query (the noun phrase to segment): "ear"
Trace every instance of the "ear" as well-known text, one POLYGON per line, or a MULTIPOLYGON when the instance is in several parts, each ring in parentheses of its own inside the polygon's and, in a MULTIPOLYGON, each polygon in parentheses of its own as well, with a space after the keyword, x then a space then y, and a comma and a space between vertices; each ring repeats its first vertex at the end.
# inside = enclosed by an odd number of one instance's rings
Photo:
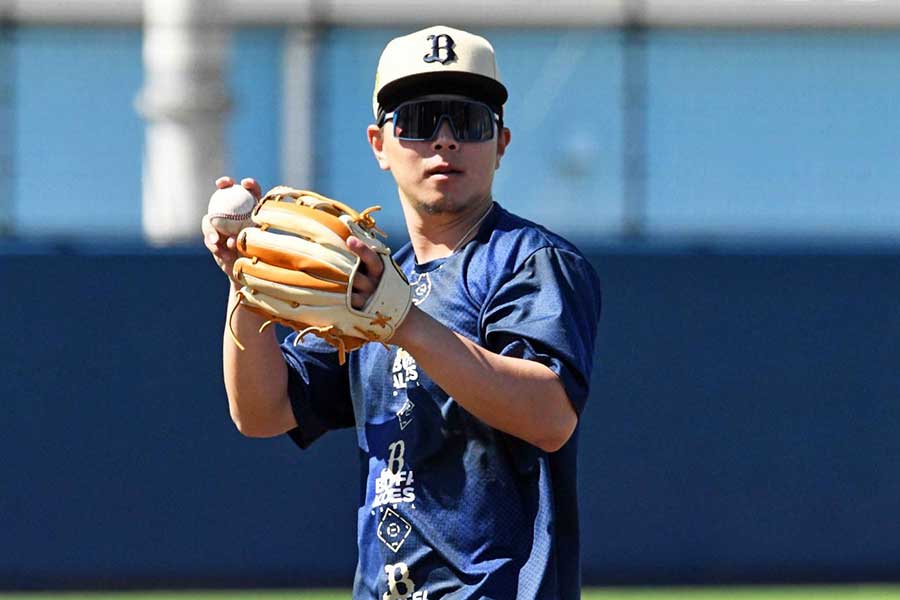
POLYGON ((387 158, 384 152, 384 131, 376 125, 372 124, 367 127, 367 136, 368 142, 378 163, 380 168, 386 171, 391 169, 387 158))
POLYGON ((501 157, 505 154, 506 149, 511 140, 511 133, 508 128, 504 127, 499 133, 497 141, 497 149, 495 169, 499 169, 501 157))

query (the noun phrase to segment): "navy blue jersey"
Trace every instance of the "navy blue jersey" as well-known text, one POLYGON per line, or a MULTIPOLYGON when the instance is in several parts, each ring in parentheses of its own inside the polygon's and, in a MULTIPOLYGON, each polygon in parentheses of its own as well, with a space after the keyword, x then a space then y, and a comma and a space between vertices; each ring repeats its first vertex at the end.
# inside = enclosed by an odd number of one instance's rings
MULTIPOLYGON (((339 368, 334 351, 320 342, 292 347, 293 335, 282 345, 290 368, 289 393, 299 426, 289 434, 303 448, 329 429, 355 426, 363 464, 358 525, 359 560, 353 598, 370 600, 482 599, 571 599, 580 597, 580 575, 576 473, 578 430, 560 451, 550 454, 487 425, 468 413, 420 370, 412 356, 401 348, 371 343, 348 355, 347 364, 339 368)), ((596 329, 600 310, 600 290, 595 271, 576 248, 560 237, 495 205, 472 240, 451 256, 419 265, 408 243, 394 257, 410 280, 417 306, 454 331, 496 353, 537 361, 551 368, 560 378, 577 413, 581 413, 587 398, 596 329)))

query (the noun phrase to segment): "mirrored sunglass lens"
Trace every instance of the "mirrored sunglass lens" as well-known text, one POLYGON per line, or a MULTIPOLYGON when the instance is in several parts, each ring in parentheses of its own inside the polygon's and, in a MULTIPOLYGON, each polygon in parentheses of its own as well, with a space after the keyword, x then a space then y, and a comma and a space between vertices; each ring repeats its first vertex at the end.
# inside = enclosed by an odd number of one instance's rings
POLYGON ((403 139, 418 140, 425 140, 431 138, 441 115, 439 107, 430 102, 419 102, 403 105, 396 110, 394 119, 395 135, 403 139))
POLYGON ((425 103, 417 103, 404 106, 399 115, 398 122, 402 121, 401 126, 404 132, 401 136, 413 139, 429 139, 435 128, 436 122, 440 115, 435 112, 434 108, 425 103))
POLYGON ((450 115, 461 141, 482 141, 490 139, 493 133, 493 116, 491 112, 486 106, 472 103, 457 103, 450 115))
POLYGON ((427 140, 433 138, 443 117, 449 118, 456 135, 460 141, 482 141, 491 139, 493 132, 493 115, 486 106, 469 102, 455 101, 440 101, 436 100, 410 103, 402 106, 395 111, 394 126, 397 137, 410 140, 427 140))

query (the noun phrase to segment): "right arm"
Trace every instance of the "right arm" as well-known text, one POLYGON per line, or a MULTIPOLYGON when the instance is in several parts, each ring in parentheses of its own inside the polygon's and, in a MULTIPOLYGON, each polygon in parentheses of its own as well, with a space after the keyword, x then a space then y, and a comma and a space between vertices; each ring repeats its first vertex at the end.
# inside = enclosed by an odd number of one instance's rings
MULTIPOLYGON (((288 397, 288 377, 287 366, 281 351, 274 327, 269 327, 261 334, 257 331, 265 321, 263 317, 243 308, 234 309, 238 301, 236 293, 241 287, 232 277, 232 268, 237 257, 236 238, 219 233, 210 224, 206 216, 202 223, 205 244, 219 266, 229 278, 229 291, 223 338, 223 371, 231 418, 240 432, 251 437, 270 437, 280 435, 298 426, 288 397), (228 316, 234 311, 231 326, 246 349, 242 351, 235 345, 228 331, 228 316)), ((259 198, 260 186, 252 179, 245 179, 240 183, 259 198)), ((235 184, 231 178, 222 177, 216 181, 217 188, 225 188, 235 184)))

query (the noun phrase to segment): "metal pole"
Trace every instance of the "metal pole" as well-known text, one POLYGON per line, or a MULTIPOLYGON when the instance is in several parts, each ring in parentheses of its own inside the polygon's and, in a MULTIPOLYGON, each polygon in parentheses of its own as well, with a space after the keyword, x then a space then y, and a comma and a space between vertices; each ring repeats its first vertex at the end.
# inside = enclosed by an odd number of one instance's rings
POLYGON ((647 68, 645 9, 643 0, 634 0, 627 4, 626 22, 623 35, 623 94, 622 98, 623 132, 623 233, 625 237, 638 239, 645 235, 647 194, 647 68))
POLYGON ((283 96, 281 120, 282 124, 281 159, 281 182, 296 187, 311 187, 315 182, 313 140, 315 132, 315 53, 318 35, 315 28, 311 26, 296 26, 287 30, 284 41, 282 74, 283 96))
MULTIPOLYGON (((16 99, 16 89, 15 85, 16 73, 14 23, 7 12, 3 10, 0 14, 0 179, 7 190, 15 190, 15 167, 16 125, 15 115, 16 99)), ((14 194, 8 193, 0 195, 0 237, 11 237, 14 232, 13 204, 14 194)))
POLYGON ((198 241, 200 224, 216 177, 225 173, 224 122, 229 104, 225 86, 224 73, 228 36, 224 20, 225 4, 222 0, 144 0, 144 48, 145 85, 137 101, 138 108, 147 121, 143 173, 143 228, 145 237, 151 244, 166 245, 198 241))

